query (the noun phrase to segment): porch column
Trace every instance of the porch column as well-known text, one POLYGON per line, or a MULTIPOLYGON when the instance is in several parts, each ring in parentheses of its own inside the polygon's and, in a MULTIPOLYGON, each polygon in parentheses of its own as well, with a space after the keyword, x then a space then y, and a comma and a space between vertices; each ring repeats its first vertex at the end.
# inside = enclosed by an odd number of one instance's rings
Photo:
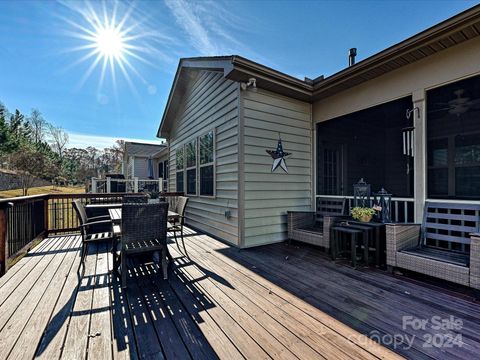
POLYGON ((415 150, 414 157, 414 196, 415 200, 414 207, 414 214, 415 222, 422 222, 424 204, 426 197, 426 115, 425 89, 420 89, 415 91, 412 93, 413 108, 418 107, 419 111, 414 111, 412 115, 414 116, 414 128, 415 126, 414 145, 415 150))

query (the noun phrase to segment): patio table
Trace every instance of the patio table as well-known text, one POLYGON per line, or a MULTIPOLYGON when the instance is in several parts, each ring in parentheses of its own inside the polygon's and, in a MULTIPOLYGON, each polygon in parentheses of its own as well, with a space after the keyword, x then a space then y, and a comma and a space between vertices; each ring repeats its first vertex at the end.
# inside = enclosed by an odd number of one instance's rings
POLYGON ((120 203, 111 203, 109 204, 89 204, 85 205, 85 210, 86 212, 88 217, 105 216, 109 215, 109 209, 117 208, 121 208, 122 204, 120 203))
MULTIPOLYGON (((108 209, 108 212, 113 223, 121 223, 122 215, 122 211, 121 207, 119 208, 116 207, 108 209)), ((169 221, 171 221, 177 219, 180 215, 177 213, 172 211, 168 211, 168 217, 169 221)))
POLYGON ((386 227, 384 223, 378 222, 368 222, 368 223, 352 220, 348 222, 353 225, 359 225, 366 226, 370 227, 374 229, 375 249, 376 249, 375 254, 375 265, 378 267, 385 264, 386 234, 385 236, 386 227))
MULTIPOLYGON (((385 246, 386 248, 385 239, 385 224, 382 223, 372 222, 367 223, 353 220, 346 220, 348 221, 343 221, 337 224, 337 229, 332 234, 332 248, 336 248, 339 241, 339 236, 341 232, 355 232, 352 230, 360 230, 363 234, 362 238, 364 239, 365 260, 368 266, 369 241, 373 238, 375 246, 375 265, 378 267, 385 263, 385 246), (353 231, 348 231, 349 229, 353 231)), ((358 241, 356 238, 352 240, 358 241)))

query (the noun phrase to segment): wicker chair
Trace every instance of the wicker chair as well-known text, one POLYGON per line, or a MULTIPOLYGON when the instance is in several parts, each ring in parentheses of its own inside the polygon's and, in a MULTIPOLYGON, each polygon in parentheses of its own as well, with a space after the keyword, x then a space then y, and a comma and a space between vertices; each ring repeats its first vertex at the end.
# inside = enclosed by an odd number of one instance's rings
POLYGON ((122 202, 123 204, 136 203, 148 203, 148 197, 145 195, 124 195, 123 198, 122 202))
POLYGON ((184 251, 185 257, 186 255, 188 259, 188 254, 185 246, 183 234, 183 228, 185 220, 185 212, 188 201, 188 197, 180 196, 177 201, 176 205, 176 211, 179 216, 169 220, 167 231, 169 232, 173 232, 175 241, 178 249, 181 253, 180 247, 178 243, 177 233, 179 233, 184 251))
POLYGON ((289 241, 294 240, 320 246, 326 249, 330 249, 330 230, 333 224, 344 217, 346 199, 330 198, 319 198, 317 204, 317 211, 287 211, 288 229, 288 235, 289 241))
POLYGON ((167 258, 168 254, 167 243, 167 225, 168 203, 146 204, 133 203, 135 204, 124 204, 122 207, 122 216, 121 257, 121 267, 122 287, 126 287, 127 266, 126 265, 127 256, 129 255, 150 252, 161 251, 161 262, 164 280, 167 279, 167 258))
POLYGON ((113 225, 108 214, 107 216, 87 217, 86 211, 84 206, 78 198, 72 202, 72 204, 80 223, 80 229, 82 240, 81 261, 78 270, 79 271, 83 264, 82 277, 85 270, 84 262, 87 252, 88 243, 103 241, 109 241, 114 242, 116 239, 113 229, 113 225))
POLYGON ((475 288, 480 290, 480 237, 478 233, 480 226, 480 205, 426 202, 425 206, 423 224, 386 224, 386 234, 387 264, 391 271, 395 268, 401 268, 475 288))

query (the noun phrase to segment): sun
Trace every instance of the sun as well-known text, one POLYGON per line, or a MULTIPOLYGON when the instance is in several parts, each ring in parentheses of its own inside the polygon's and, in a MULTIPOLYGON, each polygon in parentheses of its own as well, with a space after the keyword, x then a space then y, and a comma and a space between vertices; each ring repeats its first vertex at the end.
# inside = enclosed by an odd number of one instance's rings
POLYGON ((113 58, 117 60, 124 56, 126 48, 125 40, 121 33, 118 29, 115 29, 100 27, 97 31, 94 42, 96 49, 103 57, 108 59, 113 58))
POLYGON ((89 77, 94 73, 95 69, 100 68, 98 90, 102 88, 107 73, 109 73, 115 90, 117 84, 117 73, 121 73, 131 89, 136 93, 135 86, 131 74, 143 83, 149 85, 136 68, 134 64, 139 61, 144 63, 151 64, 144 56, 151 56, 151 47, 148 42, 150 36, 148 32, 143 30, 142 23, 132 18, 133 5, 121 11, 116 7, 124 4, 119 2, 107 3, 84 2, 82 6, 75 8, 76 12, 82 16, 78 19, 72 20, 71 18, 61 17, 64 21, 70 25, 71 29, 67 34, 82 41, 82 43, 68 50, 75 52, 85 52, 82 56, 68 67, 72 67, 84 62, 92 61, 78 84, 78 88, 82 87, 89 77), (114 4, 109 9, 108 4, 114 4))

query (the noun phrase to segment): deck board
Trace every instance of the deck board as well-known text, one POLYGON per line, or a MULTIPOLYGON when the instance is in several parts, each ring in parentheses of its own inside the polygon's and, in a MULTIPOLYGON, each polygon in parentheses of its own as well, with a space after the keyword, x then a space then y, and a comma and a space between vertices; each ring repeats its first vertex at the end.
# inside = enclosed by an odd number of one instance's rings
POLYGON ((467 296, 372 269, 354 269, 331 261, 323 252, 311 246, 278 244, 244 250, 233 248, 210 237, 188 229, 185 240, 190 260, 170 245, 174 261, 169 273, 169 280, 164 282, 159 265, 133 258, 130 262, 127 291, 120 288, 120 279, 112 271, 112 258, 107 244, 94 244, 89 247, 84 277, 79 281, 77 274, 79 259, 80 238, 75 235, 48 238, 10 269, 0 282, 0 359, 20 359, 36 357, 47 359, 224 359, 391 359, 403 356, 416 359, 476 358, 480 350, 480 306, 467 296), (429 325, 424 332, 402 329, 401 315, 414 315, 420 318, 452 315, 465 321, 462 330, 464 346, 444 349, 422 347, 422 334, 435 332, 429 325), (412 349, 389 349, 365 337, 374 330, 381 334, 408 334, 417 336, 412 349))

